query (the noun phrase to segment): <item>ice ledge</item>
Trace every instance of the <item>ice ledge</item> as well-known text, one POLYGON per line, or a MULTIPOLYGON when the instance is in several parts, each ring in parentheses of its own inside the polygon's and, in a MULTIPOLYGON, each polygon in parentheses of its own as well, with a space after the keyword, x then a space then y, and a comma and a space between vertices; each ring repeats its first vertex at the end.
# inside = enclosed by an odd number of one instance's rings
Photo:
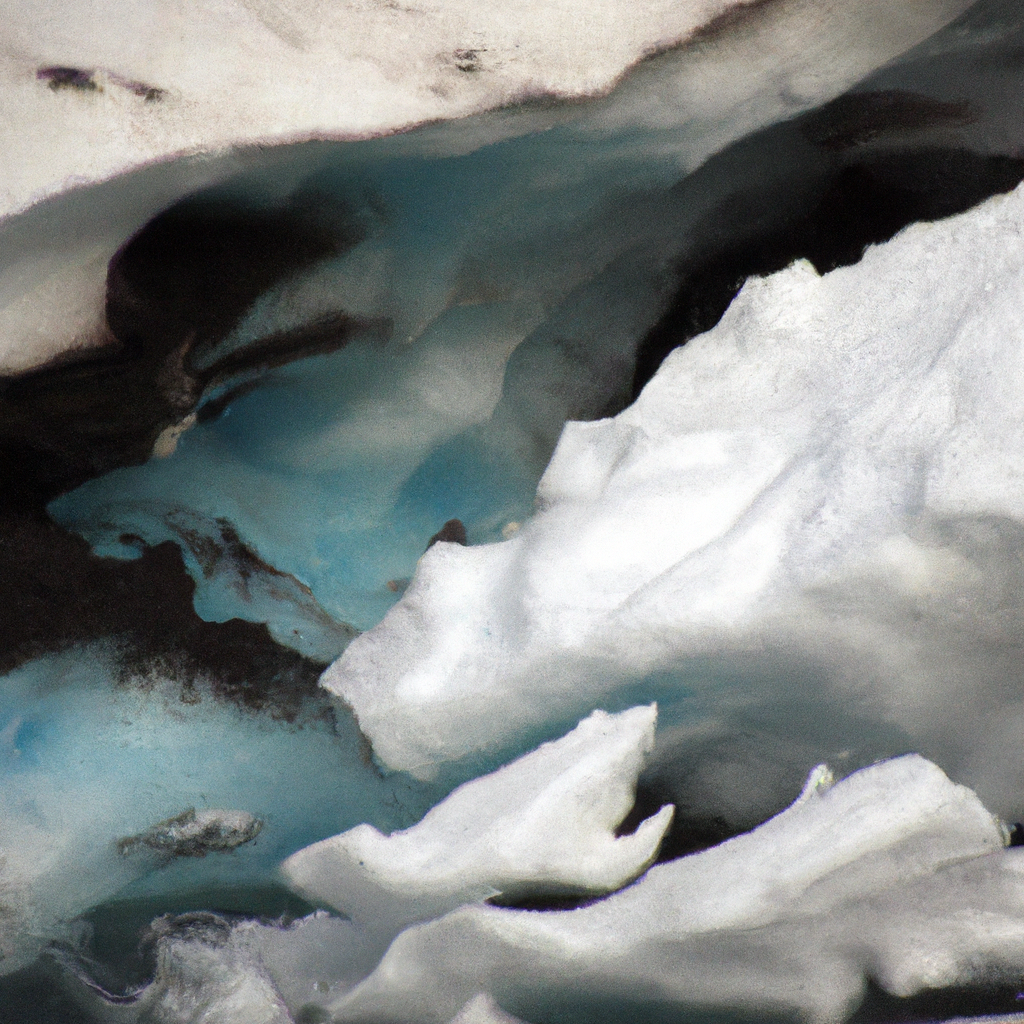
POLYGON ((993 976, 1001 969, 1019 970, 1024 963, 1023 890, 1019 851, 1004 850, 1001 827, 970 790, 952 783, 936 766, 914 754, 863 769, 831 787, 828 772, 816 768, 799 800, 763 826, 702 853, 654 866, 638 883, 588 907, 569 912, 533 912, 471 906, 400 934, 373 975, 331 1006, 335 1020, 442 1024, 482 992, 505 1006, 527 998, 574 998, 581 1021, 587 1019, 586 1001, 613 997, 648 1004, 796 1011, 814 1022, 840 1022, 858 1004, 868 973, 896 996, 993 976))
POLYGON ((463 117, 535 97, 576 98, 606 92, 637 60, 690 39, 701 52, 664 75, 645 114, 630 102, 618 119, 721 120, 715 115, 744 106, 767 86, 803 109, 832 97, 873 69, 935 32, 968 6, 967 0, 928 0, 909 5, 897 0, 881 0, 866 10, 856 1, 803 0, 795 4, 743 4, 730 0, 625 0, 483 3, 466 0, 412 0, 408 3, 325 5, 304 0, 251 0, 169 4, 148 0, 102 6, 45 0, 31 4, 5 2, 0 25, 0 216, 47 195, 176 155, 317 137, 366 138, 437 120, 463 117), (770 32, 771 46, 754 44, 741 75, 724 74, 720 41, 746 40, 770 32))
POLYGON ((819 277, 807 263, 747 284, 717 328, 674 351, 634 405, 613 419, 567 425, 538 491, 538 512, 512 540, 468 549, 440 544, 423 556, 410 589, 379 626, 357 639, 323 677, 322 684, 353 707, 378 756, 390 767, 428 776, 442 762, 517 736, 554 716, 581 712, 652 673, 691 672, 677 692, 691 714, 716 713, 692 667, 733 656, 783 666, 774 674, 748 669, 742 683, 751 714, 794 699, 824 717, 854 694, 866 720, 904 729, 907 745, 969 769, 968 778, 999 813, 1018 815, 1022 778, 1005 770, 1018 762, 1023 717, 1014 702, 1024 619, 1024 568, 1019 555, 1024 518, 1024 340, 1018 311, 1024 301, 1024 191, 1018 190, 950 220, 914 226, 850 266, 819 277))

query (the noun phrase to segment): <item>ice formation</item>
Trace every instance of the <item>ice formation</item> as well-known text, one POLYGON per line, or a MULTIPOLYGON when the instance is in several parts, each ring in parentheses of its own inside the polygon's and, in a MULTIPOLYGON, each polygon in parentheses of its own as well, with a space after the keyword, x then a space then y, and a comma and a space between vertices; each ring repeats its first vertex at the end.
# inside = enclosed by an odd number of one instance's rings
POLYGON ((832 787, 827 772, 816 769, 799 799, 783 813, 753 831, 705 852, 653 867, 638 883, 595 904, 569 912, 536 912, 484 907, 464 908, 432 923, 414 926, 399 936, 373 975, 331 1007, 335 1021, 445 1022, 480 991, 526 1018, 539 999, 560 1006, 567 1019, 588 1020, 616 1005, 623 1020, 656 1007, 719 1006, 790 1012, 821 1022, 842 1020, 859 1002, 867 973, 896 994, 1017 972, 1024 966, 1024 859, 1018 850, 1004 850, 1004 832, 971 791, 951 783, 936 766, 915 755, 860 770, 832 787))
POLYGON ((1024 177, 1020 73, 1024 26, 1017 0, 693 2, 544 7, 555 28, 522 5, 302 6, 302 0, 90 7, 8 2, 0 28, 0 130, 32 121, 1 147, 0 380, 0 573, 12 595, 0 620, 0 1019, 153 1024, 318 1024, 328 1018, 486 1024, 780 1011, 832 1022, 851 1011, 868 977, 892 996, 965 985, 996 1006, 994 983, 1024 978, 1020 854, 988 811, 1024 818, 1021 700, 1020 309, 1022 192, 860 253, 908 223, 956 214, 1024 177), (810 766, 826 760, 848 777, 831 788, 822 769, 791 808, 737 839, 791 802, 810 766), (323 679, 338 704, 314 688, 319 671, 367 628, 323 679), (595 900, 573 911, 523 911, 566 898, 595 900))
POLYGON ((282 865, 286 879, 301 892, 346 914, 369 932, 391 936, 411 922, 436 917, 459 906, 497 896, 599 894, 618 889, 639 875, 653 860, 673 814, 669 806, 642 822, 632 835, 614 836, 633 803, 636 782, 645 754, 653 747, 656 708, 637 707, 613 716, 597 710, 561 740, 547 743, 502 769, 462 785, 410 829, 387 836, 366 824, 295 853, 282 865))
MULTIPOLYGON (((331 1020, 470 1024, 529 1020, 541 1005, 561 1007, 566 1020, 642 1019, 656 1007, 689 1010, 719 1006, 793 1013, 820 1022, 844 1020, 861 999, 867 976, 898 997, 948 985, 989 983, 1018 974, 1024 965, 1024 853, 1005 847, 1009 832, 967 788, 953 784, 935 765, 913 754, 860 770, 837 783, 823 765, 812 772, 801 795, 788 809, 756 829, 704 852, 651 867, 633 886, 572 911, 526 911, 480 904, 468 884, 459 892, 423 858, 368 864, 365 877, 404 878, 404 897, 415 891, 420 915, 430 906, 438 918, 403 930, 387 950, 359 924, 319 912, 289 925, 230 921, 208 913, 160 918, 149 932, 158 952, 153 982, 118 1000, 93 988, 93 1003, 112 1021, 218 1022, 331 1020), (462 898, 476 904, 444 914, 462 898)), ((527 767, 555 760, 562 805, 574 800, 581 820, 593 811, 595 825, 605 817, 588 768, 596 750, 595 724, 630 732, 637 757, 637 724, 651 725, 651 709, 636 708, 611 720, 593 716, 567 737, 461 789, 417 827, 429 834, 441 817, 470 837, 488 826, 488 799, 471 805, 464 798, 473 789, 501 793, 527 767)), ((314 859, 318 885, 329 886, 332 866, 343 883, 353 868, 320 843, 296 861, 305 871, 314 859)), ((543 885, 530 844, 517 847, 513 827, 511 846, 489 860, 543 885)), ((360 897, 362 917, 377 898, 382 916, 394 920, 394 895, 378 883, 360 897)), ((530 822, 530 806, 519 812, 518 828, 530 822)), ((295 877, 295 860, 284 871, 295 877)))
POLYGON ((958 217, 908 229, 891 242, 869 250, 859 264, 820 276, 806 263, 746 285, 718 327, 673 353, 633 406, 612 419, 568 424, 538 489, 536 514, 512 539, 467 549, 442 544, 424 554, 409 590, 381 624, 355 641, 322 681, 352 707, 385 763, 426 776, 437 765, 657 677, 689 716, 719 713, 721 687, 702 695, 700 677, 733 668, 745 709, 794 697, 827 715, 829 703, 855 700, 862 720, 896 725, 916 748, 937 753, 1001 812, 1017 813, 1020 707, 1013 688, 1020 662, 1020 535, 1024 496, 1017 467, 1022 437, 1021 334, 1015 312, 1024 297, 1024 252, 1019 243, 1024 190, 958 217))
POLYGON ((213 151, 234 145, 309 137, 377 135, 438 118, 453 118, 538 96, 575 97, 607 90, 627 67, 656 51, 687 41, 711 25, 713 50, 723 35, 743 37, 744 21, 755 23, 755 34, 773 34, 772 50, 742 76, 712 78, 714 97, 692 90, 685 71, 668 79, 667 88, 712 111, 756 96, 766 77, 789 76, 785 89, 796 104, 851 85, 861 75, 936 31, 968 6, 968 0, 931 0, 908 7, 894 0, 877 0, 868 9, 857 3, 823 4, 807 0, 791 10, 746 13, 736 0, 649 0, 643 4, 609 0, 585 10, 569 0, 551 6, 521 0, 513 5, 449 0, 385 8, 354 4, 329 10, 311 2, 244 0, 236 4, 112 4, 100 11, 87 4, 21 4, 10 0, 4 5, 0 86, 4 115, 1 213, 20 208, 41 195, 182 152, 213 151), (29 136, 17 128, 28 122, 37 127, 29 136))
POLYGON ((360 758, 357 731, 342 719, 336 724, 307 713, 288 728, 220 701, 202 683, 187 691, 159 676, 127 686, 103 658, 78 654, 34 662, 5 678, 0 713, 0 762, 5 780, 0 798, 0 891, 5 912, 0 917, 0 976, 25 966, 51 941, 73 941, 77 916, 118 893, 121 899, 157 898, 194 889, 267 884, 283 857, 341 827, 376 819, 380 828, 403 828, 437 798, 415 792, 397 778, 384 780, 360 758))

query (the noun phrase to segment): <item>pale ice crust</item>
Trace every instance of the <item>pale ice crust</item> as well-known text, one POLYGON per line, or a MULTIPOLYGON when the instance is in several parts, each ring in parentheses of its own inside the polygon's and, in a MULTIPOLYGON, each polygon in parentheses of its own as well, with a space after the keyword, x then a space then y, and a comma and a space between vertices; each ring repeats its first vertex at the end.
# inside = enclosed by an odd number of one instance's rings
MULTIPOLYGON (((176 154, 313 136, 356 137, 383 134, 426 121, 464 116, 533 96, 577 97, 606 91, 627 68, 649 53, 681 42, 739 4, 731 0, 557 1, 410 0, 401 4, 350 3, 325 5, 307 0, 216 0, 93 4, 47 0, 30 4, 6 0, 0 6, 0 212, 12 211, 43 195, 176 154), (52 89, 36 73, 51 66, 78 69, 91 76, 92 87, 52 89)), ((846 46, 833 46, 829 78, 848 77, 843 63, 866 64, 852 80, 932 34, 968 6, 967 0, 930 0, 909 5, 893 0, 837 4, 803 0, 793 23, 786 11, 777 19, 788 36, 771 47, 768 63, 776 63, 791 41, 796 60, 790 94, 815 93, 821 85, 799 59, 815 49, 802 34, 846 37, 846 46)), ((735 80, 716 83, 722 92, 736 86, 735 80)))
POLYGON ((614 831, 633 805, 637 777, 654 742, 656 708, 650 705, 612 715, 596 711, 560 740, 547 743, 503 768, 460 786, 412 828, 386 836, 366 824, 301 850, 283 863, 284 877, 300 892, 349 916, 369 933, 391 937, 411 922, 436 917, 459 906, 502 894, 511 897, 527 892, 602 894, 620 888, 638 876, 653 860, 673 815, 669 805, 642 823, 633 834, 616 838, 614 831))
MULTIPOLYGON (((444 761, 514 737, 557 714, 579 713, 640 678, 732 656, 774 661, 783 682, 748 677, 745 700, 755 709, 782 698, 824 708, 855 693, 866 720, 896 724, 911 746, 939 757, 1001 813, 1016 813, 1023 777, 1012 769, 1024 729, 1024 707, 1013 697, 1024 612, 1020 533, 1023 528, 1024 334, 1018 313, 1024 298, 1024 191, 1018 190, 947 221, 912 226, 853 265, 820 277, 807 262, 746 285, 718 326, 672 354, 632 407, 611 419, 567 425, 537 492, 536 513, 510 541, 465 549, 439 543, 421 559, 412 586, 379 626, 357 639, 323 677, 323 685, 350 704, 383 763, 428 777, 444 761)), ((701 696, 699 677, 687 696, 694 714, 713 716, 718 695, 701 696)))
POLYGON ((105 266, 119 246, 168 204, 254 165, 274 168, 274 144, 305 139, 368 140, 349 148, 379 146, 377 156, 450 156, 563 124, 585 147, 618 135, 638 145, 637 131, 655 136, 650 155, 682 176, 740 137, 826 102, 944 27, 969 5, 969 0, 842 0, 799 0, 759 6, 702 37, 698 31, 742 4, 711 0, 590 3, 582 17, 574 0, 538 5, 445 0, 327 6, 301 0, 92 4, 0 1, 0 218, 5 259, 0 269, 0 370, 19 373, 71 350, 102 345, 105 266), (36 74, 47 67, 80 68, 96 88, 52 88, 36 74), (71 200, 19 233, 17 213, 60 194, 71 200), (597 95, 589 102, 515 106, 537 95, 566 99, 597 95), (640 65, 617 85, 627 68, 650 52, 677 42, 682 45, 640 65), (157 100, 134 94, 133 86, 162 90, 157 100), (430 126, 397 137, 379 138, 427 121, 430 126), (100 183, 100 194, 82 187, 100 183))

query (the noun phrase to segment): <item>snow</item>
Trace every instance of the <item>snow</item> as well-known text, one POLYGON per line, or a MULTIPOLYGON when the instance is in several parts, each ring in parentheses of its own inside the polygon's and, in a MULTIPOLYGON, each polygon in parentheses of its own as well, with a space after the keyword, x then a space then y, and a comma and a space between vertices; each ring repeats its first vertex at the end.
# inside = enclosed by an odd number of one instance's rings
POLYGON ((816 769, 796 803, 757 829, 704 852, 656 866, 634 885, 592 905, 564 913, 469 907, 402 933, 372 976, 331 1007, 337 1021, 445 1022, 469 999, 483 992, 514 1011, 538 998, 574 1007, 569 1019, 586 1020, 588 1010, 616 997, 635 1007, 644 1004, 739 1007, 796 1012, 815 1022, 841 1021, 859 1002, 867 973, 893 994, 908 995, 925 988, 995 979, 1001 970, 1020 971, 1024 963, 1024 856, 1003 848, 1004 832, 971 791, 954 784, 934 765, 912 754, 864 769, 833 785, 826 769, 816 769))
POLYGON ((350 159, 453 156, 564 124, 581 152, 611 136, 637 146, 637 131, 654 133, 650 153, 681 175, 743 135, 829 100, 947 24, 968 5, 967 0, 930 0, 909 6, 898 1, 754 5, 749 15, 638 65, 616 90, 611 88, 628 66, 666 45, 686 39, 732 6, 724 0, 650 1, 644 5, 612 0, 576 19, 567 0, 533 18, 528 0, 511 7, 458 0, 391 5, 301 6, 294 0, 258 0, 260 14, 236 2, 87 4, 23 4, 7 0, 0 14, 0 214, 5 253, 0 270, 0 369, 20 373, 66 352, 105 344, 102 301, 104 266, 120 245, 163 208, 194 191, 256 164, 273 169, 288 155, 284 142, 326 138, 344 141, 350 159), (37 70, 57 67, 93 70, 94 89, 55 88, 37 70), (612 91, 591 102, 515 106, 517 100, 541 97, 572 98, 612 91), (141 82, 163 91, 150 101, 126 87, 141 82), (274 29, 283 17, 299 33, 290 43, 274 29), (397 137, 390 134, 423 122, 439 122, 397 137))
POLYGON ((623 887, 651 864, 673 815, 670 805, 641 823, 633 834, 616 838, 614 832, 633 804, 637 777, 654 740, 656 708, 637 707, 613 716, 597 710, 563 738, 543 745, 497 771, 464 784, 433 808, 417 825, 386 837, 367 824, 294 853, 282 866, 287 881, 312 900, 334 907, 374 934, 394 935, 410 922, 439 916, 450 909, 499 895, 605 893, 623 887))
POLYGON ((522 1024, 517 1019, 501 1010, 489 995, 485 993, 480 993, 466 1004, 452 1020, 450 1024, 522 1024))
POLYGON ((507 542, 463 548, 440 544, 423 555, 409 590, 378 627, 360 636, 323 677, 322 684, 350 705, 384 763, 427 777, 440 765, 603 701, 642 696, 644 680, 660 679, 662 709, 692 726, 739 700, 755 722, 781 700, 800 702, 809 719, 855 700, 860 726, 838 742, 854 743, 874 727, 896 727, 908 748, 931 752, 1005 814, 1021 807, 1017 758, 1022 717, 1014 695, 1021 624, 1019 540, 1024 501, 1019 455, 1024 437, 1024 371, 1018 310, 1024 297, 1023 190, 949 220, 913 226, 854 265, 820 277, 804 262, 765 279, 750 280, 717 327, 672 354, 634 405, 612 419, 567 424, 537 493, 535 515, 507 542), (715 679, 733 673, 734 698, 715 679))
MULTIPOLYGON (((27 5, 8 0, 0 7, 0 94, 1 212, 18 210, 41 196, 176 154, 315 136, 355 137, 382 134, 430 120, 460 117, 536 96, 577 97, 607 91, 626 69, 648 54, 685 40, 739 5, 725 0, 647 1, 602 0, 583 9, 571 0, 473 3, 469 0, 414 0, 397 6, 354 3, 325 7, 307 0, 244 0, 225 2, 41 3, 27 5), (80 71, 78 79, 50 71, 63 68, 80 71)), ((791 64, 789 91, 798 103, 855 78, 936 31, 969 5, 963 0, 933 0, 910 7, 892 0, 836 5, 804 1, 797 11, 754 13, 752 34, 779 29, 753 80, 791 64), (819 47, 806 45, 820 34, 819 47)), ((718 92, 733 94, 737 78, 714 80, 718 92)), ((661 106, 672 106, 671 87, 661 106)))
MULTIPOLYGON (((982 985, 1012 978, 1024 968, 1024 851, 1004 847, 1009 833, 968 788, 954 784, 938 767, 915 754, 871 765, 835 783, 829 768, 818 766, 793 805, 756 829, 697 854, 655 865, 636 882, 607 897, 572 911, 524 911, 476 903, 445 913, 459 899, 435 900, 436 919, 405 928, 387 950, 360 924, 318 912, 291 924, 226 920, 207 913, 160 918, 150 931, 157 942, 157 977, 122 1006, 96 1000, 102 1019, 135 1022, 157 1007, 170 1024, 205 1021, 322 1019, 427 1024, 512 1024, 542 1006, 563 1008, 565 1019, 585 1021, 614 1007, 628 1018, 654 1005, 683 1012, 716 1007, 792 1013, 822 1024, 844 1020, 860 1001, 868 976, 895 997, 950 985, 982 985)), ((498 792, 531 765, 576 753, 578 770, 555 778, 578 802, 580 819, 592 805, 597 823, 604 815, 585 771, 592 750, 581 750, 580 737, 609 722, 593 716, 566 738, 469 785, 498 792)), ((421 856, 401 863, 393 849, 391 864, 379 855, 365 875, 405 876, 405 892, 439 887, 437 866, 421 856)), ((405 836, 440 831, 436 822, 460 809, 467 835, 478 828, 464 800, 468 785, 405 836)), ((531 875, 535 850, 515 846, 516 828, 505 828, 520 877, 531 875)), ((625 723, 651 722, 651 709, 640 707, 613 720, 626 733, 625 723)), ((386 917, 395 895, 383 893, 380 909, 386 917)), ((330 876, 322 844, 311 849, 330 876)), ((483 827, 490 825, 488 800, 480 801, 483 827)), ((349 869, 335 860, 342 879, 349 869)))

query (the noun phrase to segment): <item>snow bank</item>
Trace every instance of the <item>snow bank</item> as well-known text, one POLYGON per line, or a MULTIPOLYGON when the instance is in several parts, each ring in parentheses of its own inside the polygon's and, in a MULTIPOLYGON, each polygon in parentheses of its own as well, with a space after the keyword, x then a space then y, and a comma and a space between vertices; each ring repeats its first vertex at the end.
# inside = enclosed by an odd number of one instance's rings
MULTIPOLYGON (((237 4, 193 3, 23 4, 8 0, 0 8, 4 57, 0 65, 0 150, 3 154, 0 212, 16 210, 41 195, 185 151, 209 151, 240 144, 301 137, 378 135, 424 121, 458 117, 538 95, 574 97, 606 90, 631 65, 652 52, 687 39, 711 25, 710 49, 717 50, 721 36, 773 33, 773 44, 745 77, 762 82, 769 74, 790 80, 780 90, 798 103, 833 87, 837 93, 864 74, 937 30, 968 6, 967 0, 932 0, 909 7, 894 0, 876 0, 870 5, 805 2, 737 16, 744 6, 729 0, 649 1, 606 0, 583 8, 568 0, 549 5, 523 0, 511 4, 424 0, 390 8, 358 3, 330 9, 306 0, 240 0, 237 4)), ((712 77, 712 108, 749 99, 736 76, 712 77)), ((681 93, 700 109, 710 98, 670 82, 664 109, 681 93)))
POLYGON ((558 1000, 582 1020, 603 1000, 618 999, 626 1016, 629 1006, 681 1004, 797 1011, 816 1021, 840 1021, 858 1002, 868 973, 893 994, 907 995, 926 987, 992 980, 1002 970, 1024 969, 1024 856, 1003 848, 1004 832, 969 789, 952 784, 937 767, 915 755, 865 768, 831 787, 828 771, 816 769, 799 799, 790 808, 752 832, 702 853, 655 866, 636 884, 595 904, 570 912, 529 912, 486 907, 464 908, 434 922, 410 928, 397 939, 374 974, 331 1007, 338 1021, 444 1022, 481 991, 517 1013, 533 999, 558 1000))
POLYGON ((342 911, 371 933, 392 936, 410 922, 436 917, 453 908, 499 895, 605 893, 625 886, 652 862, 673 814, 667 806, 641 824, 633 834, 616 838, 614 831, 634 803, 636 781, 646 753, 653 747, 656 711, 652 705, 612 715, 597 710, 562 739, 547 743, 497 771, 462 785, 427 814, 415 827, 387 836, 366 824, 295 853, 282 865, 286 879, 304 895, 342 911))
MULTIPOLYGON (((687 680, 674 691, 698 716, 713 714, 701 697, 701 674, 732 661, 750 715, 784 698, 812 709, 855 696, 860 720, 896 726, 908 747, 941 756, 944 767, 972 781, 1001 813, 1020 807, 1021 776, 1016 766, 1024 715, 1017 701, 1024 574, 1019 542, 1024 514, 1020 453, 1024 435, 1024 348, 1018 311, 1024 298, 1023 190, 955 218, 909 228, 891 242, 869 250, 860 263, 820 277, 805 263, 745 286, 718 327, 673 353, 633 406, 611 420, 568 424, 537 492, 536 515, 508 542, 467 548, 438 544, 423 556, 410 589, 380 625, 357 639, 323 677, 323 685, 350 704, 384 763, 428 776, 435 766, 596 702, 655 673, 687 680)), ((672 686, 658 700, 671 705, 672 686)))
POLYGON ((455 0, 379 8, 357 4, 330 10, 279 0, 246 0, 240 3, 95 5, 20 4, 7 0, 0 14, 0 213, 5 254, 0 269, 0 369, 19 373, 70 350, 104 345, 103 274, 114 251, 152 216, 189 192, 253 165, 275 168, 282 156, 266 144, 312 138, 362 139, 441 118, 442 123, 407 135, 349 144, 352 160, 464 154, 494 142, 565 124, 584 148, 615 134, 637 145, 637 129, 658 136, 652 151, 683 174, 737 138, 826 101, 943 27, 968 6, 967 0, 930 0, 910 6, 891 0, 744 5, 722 0, 634 3, 606 0, 580 18, 569 0, 534 11, 527 0, 512 7, 455 0), (538 96, 575 97, 608 90, 627 67, 653 52, 687 38, 690 43, 641 64, 622 87, 589 104, 535 105, 481 113, 538 96), (27 217, 8 217, 37 203, 27 217))
POLYGON ((618 816, 653 728, 653 709, 640 707, 616 716, 593 714, 568 736, 456 791, 413 828, 386 838, 361 828, 306 849, 285 863, 284 873, 312 895, 355 910, 359 920, 339 920, 321 910, 292 924, 226 920, 211 914, 167 916, 155 921, 148 940, 156 942, 156 976, 145 988, 117 999, 91 986, 90 1006, 105 1020, 165 1022, 326 1020, 423 1024, 511 1024, 543 1007, 572 1008, 565 1019, 585 1021, 614 1007, 627 1020, 653 1005, 797 1012, 816 1022, 840 1021, 858 1005, 868 976, 897 997, 951 985, 980 985, 1019 975, 1024 968, 1024 851, 1005 848, 1010 831, 967 788, 954 784, 933 764, 914 754, 880 763, 834 783, 830 770, 819 765, 792 806, 756 829, 704 852, 651 867, 636 883, 575 911, 522 911, 477 903, 489 883, 516 882, 532 893, 593 884, 592 847, 631 842, 611 839, 606 823, 618 816), (379 922, 411 921, 431 912, 436 919, 407 927, 392 941, 379 922))

